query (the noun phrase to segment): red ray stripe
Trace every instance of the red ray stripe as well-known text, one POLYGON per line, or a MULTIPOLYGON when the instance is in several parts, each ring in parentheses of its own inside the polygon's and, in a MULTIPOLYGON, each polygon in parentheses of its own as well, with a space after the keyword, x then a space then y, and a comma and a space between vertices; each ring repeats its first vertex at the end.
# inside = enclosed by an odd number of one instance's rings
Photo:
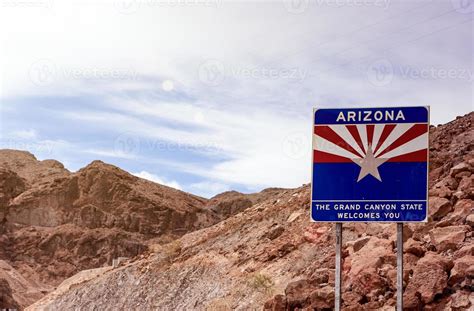
POLYGON ((356 125, 346 125, 347 128, 353 137, 356 141, 359 146, 364 153, 366 152, 362 142, 362 140, 359 133, 357 128, 356 125))
POLYGON ((372 145, 374 130, 374 126, 373 124, 371 125, 367 125, 366 127, 367 137, 368 145, 370 146, 372 145))
POLYGON ((315 126, 314 131, 315 134, 329 141, 350 152, 357 156, 362 157, 356 150, 345 141, 335 132, 328 126, 315 126))
POLYGON ((406 143, 427 132, 428 128, 428 124, 415 124, 403 134, 389 146, 378 155, 378 157, 379 157, 388 152, 395 149, 400 146, 406 143))
POLYGON ((387 162, 427 162, 428 153, 427 149, 422 149, 424 150, 421 150, 394 157, 388 160, 387 162))
POLYGON ((387 124, 385 125, 376 147, 373 152, 375 154, 377 151, 382 145, 387 138, 393 130, 395 128, 396 124, 387 124))
POLYGON ((313 153, 313 162, 316 163, 343 163, 352 162, 352 160, 351 159, 336 155, 331 154, 324 152, 316 150, 314 150, 313 153))

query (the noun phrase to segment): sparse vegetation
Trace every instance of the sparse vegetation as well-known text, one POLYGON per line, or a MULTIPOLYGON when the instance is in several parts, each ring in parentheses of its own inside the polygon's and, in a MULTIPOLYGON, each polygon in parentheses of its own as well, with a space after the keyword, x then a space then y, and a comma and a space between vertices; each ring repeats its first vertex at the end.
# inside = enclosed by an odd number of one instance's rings
POLYGON ((274 282, 269 275, 258 273, 254 275, 253 275, 249 282, 251 287, 256 290, 263 292, 268 293, 272 291, 274 284, 274 282))
POLYGON ((161 245, 159 244, 154 244, 150 247, 153 253, 160 254, 163 256, 165 260, 171 263, 173 259, 177 257, 181 252, 182 248, 182 244, 180 240, 175 240, 171 242, 166 244, 161 245))
POLYGON ((226 298, 217 298, 213 300, 212 300, 206 308, 206 311, 228 311, 232 310, 232 309, 229 302, 228 302, 226 298))

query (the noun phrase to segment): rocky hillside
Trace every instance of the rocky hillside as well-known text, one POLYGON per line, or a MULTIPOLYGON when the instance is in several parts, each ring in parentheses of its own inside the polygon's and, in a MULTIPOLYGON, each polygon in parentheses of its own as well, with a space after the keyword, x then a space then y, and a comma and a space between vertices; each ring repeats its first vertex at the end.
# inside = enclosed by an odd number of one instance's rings
MULTIPOLYGON (((91 270, 66 281, 55 291, 28 308, 28 310, 58 310, 81 309, 117 310, 122 309, 171 310, 331 310, 334 300, 334 228, 331 224, 311 223, 309 217, 310 190, 307 185, 297 189, 276 191, 253 200, 238 193, 227 193, 208 202, 213 209, 224 209, 228 214, 238 213, 210 227, 186 234, 180 238, 167 244, 159 245, 143 254, 116 267, 102 271, 91 270), (236 201, 242 201, 248 208, 240 211, 236 201)), ((405 310, 472 310, 474 306, 474 233, 474 112, 447 124, 430 129, 431 144, 430 199, 429 222, 425 224, 405 224, 404 262, 405 310)), ((344 224, 343 241, 343 310, 394 310, 396 296, 396 225, 376 223, 344 224)))
POLYGON ((96 161, 75 173, 68 172, 61 163, 53 160, 38 161, 31 153, 11 150, 0 150, 0 308, 26 307, 50 292, 65 279, 83 270, 110 265, 115 258, 123 257, 132 258, 148 250, 150 245, 168 242, 186 233, 215 223, 222 217, 206 207, 208 200, 135 177, 116 167, 96 161))

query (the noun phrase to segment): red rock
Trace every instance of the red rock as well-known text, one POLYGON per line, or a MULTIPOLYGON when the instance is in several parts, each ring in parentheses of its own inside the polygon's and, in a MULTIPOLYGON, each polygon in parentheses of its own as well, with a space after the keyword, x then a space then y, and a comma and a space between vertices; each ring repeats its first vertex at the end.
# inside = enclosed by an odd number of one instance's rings
POLYGON ((377 273, 377 269, 388 263, 395 264, 395 256, 393 252, 393 244, 391 241, 380 239, 376 237, 371 237, 367 244, 358 251, 352 255, 351 262, 351 268, 347 276, 348 280, 348 286, 351 286, 353 291, 361 295, 367 295, 375 290, 383 288, 387 281, 377 273))
POLYGON ((454 253, 454 258, 456 259, 469 255, 474 255, 474 243, 472 243, 467 245, 466 245, 461 248, 454 253))
POLYGON ((282 226, 277 225, 277 226, 271 228, 261 237, 266 238, 273 240, 280 236, 285 230, 286 229, 282 226))
POLYGON ((20 306, 15 300, 13 297, 13 294, 10 286, 8 282, 4 279, 0 279, 0 310, 9 309, 16 310, 20 310, 20 306))
POLYGON ((347 291, 342 294, 342 298, 344 305, 349 306, 353 305, 357 305, 362 299, 362 297, 361 295, 351 291, 347 291))
POLYGON ((286 299, 287 303, 287 308, 291 310, 295 308, 301 308, 310 304, 310 295, 315 288, 308 279, 303 279, 301 280, 292 282, 288 284, 285 290, 286 299))
POLYGON ((439 255, 432 252, 427 252, 424 257, 419 260, 413 272, 413 276, 406 287, 404 294, 404 298, 409 308, 414 308, 418 307, 420 303, 427 304, 433 301, 435 295, 443 292, 447 285, 448 276, 447 272, 451 269, 452 265, 451 261, 439 255))
POLYGON ((215 196, 208 201, 205 208, 212 210, 222 219, 228 218, 230 216, 238 213, 252 206, 253 202, 245 195, 239 192, 235 191, 229 191, 222 193, 215 196))
POLYGON ((431 241, 438 251, 445 251, 449 249, 455 250, 461 245, 465 238, 466 234, 469 230, 469 226, 447 226, 449 227, 435 228, 430 231, 430 237, 431 241))
POLYGON ((311 275, 311 283, 317 284, 321 284, 328 283, 330 278, 333 276, 334 272, 335 271, 325 268, 320 268, 322 269, 318 269, 313 273, 311 275))
POLYGON ((276 295, 271 299, 266 302, 263 309, 265 311, 285 311, 286 309, 286 299, 284 295, 276 295))
POLYGON ((454 225, 461 225, 465 223, 466 218, 474 212, 474 201, 467 199, 462 199, 457 201, 453 208, 454 210, 442 219, 435 225, 438 227, 442 227, 454 225))
POLYGON ((459 173, 465 171, 469 171, 470 169, 470 167, 468 163, 462 162, 451 168, 450 173, 451 176, 453 177, 459 173))
POLYGON ((453 285, 457 283, 461 283, 465 278, 474 278, 474 256, 470 255, 469 255, 462 257, 454 261, 454 266, 451 271, 451 275, 449 281, 449 285, 453 285))
POLYGON ((453 208, 450 202, 450 201, 445 198, 435 197, 430 197, 429 200, 429 209, 428 209, 430 220, 438 220, 445 216, 450 212, 454 209, 453 208))
POLYGON ((421 257, 424 255, 425 251, 421 245, 421 243, 410 238, 404 244, 404 252, 413 254, 419 257, 421 257))
POLYGON ((471 214, 467 216, 466 219, 466 224, 472 226, 470 227, 474 227, 474 214, 471 214))
POLYGON ((330 309, 334 307, 334 301, 335 297, 334 288, 329 286, 327 286, 322 288, 314 290, 310 295, 310 306, 313 310, 330 309))
POLYGON ((455 178, 451 177, 446 177, 434 185, 430 190, 429 188, 429 195, 435 197, 446 198, 450 198, 454 190, 456 190, 458 186, 458 182, 455 178))
POLYGON ((318 224, 316 225, 311 225, 307 227, 303 235, 305 240, 308 242, 313 243, 318 243, 321 237, 329 231, 329 228, 326 226, 322 226, 318 224))
POLYGON ((362 237, 353 241, 348 241, 345 246, 347 247, 351 247, 353 252, 356 252, 360 250, 370 239, 369 235, 364 237, 362 237))
POLYGON ((469 310, 469 307, 473 307, 474 305, 474 293, 465 291, 457 291, 457 292, 452 295, 451 294, 451 299, 450 306, 454 311, 469 310))
POLYGON ((462 178, 457 189, 457 190, 462 192, 465 193, 467 198, 471 198, 471 200, 474 193, 474 175, 470 175, 469 177, 466 176, 462 178))

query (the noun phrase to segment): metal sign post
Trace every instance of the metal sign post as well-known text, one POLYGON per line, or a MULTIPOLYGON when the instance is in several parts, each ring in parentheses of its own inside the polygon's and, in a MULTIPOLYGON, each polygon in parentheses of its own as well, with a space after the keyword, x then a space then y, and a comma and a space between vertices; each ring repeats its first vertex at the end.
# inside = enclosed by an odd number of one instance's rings
POLYGON ((341 274, 342 276, 341 269, 341 261, 342 239, 342 223, 336 223, 336 258, 335 269, 336 267, 335 276, 335 309, 336 311, 340 311, 341 305, 341 274))
POLYGON ((397 311, 402 311, 403 309, 403 223, 397 223, 397 311))

